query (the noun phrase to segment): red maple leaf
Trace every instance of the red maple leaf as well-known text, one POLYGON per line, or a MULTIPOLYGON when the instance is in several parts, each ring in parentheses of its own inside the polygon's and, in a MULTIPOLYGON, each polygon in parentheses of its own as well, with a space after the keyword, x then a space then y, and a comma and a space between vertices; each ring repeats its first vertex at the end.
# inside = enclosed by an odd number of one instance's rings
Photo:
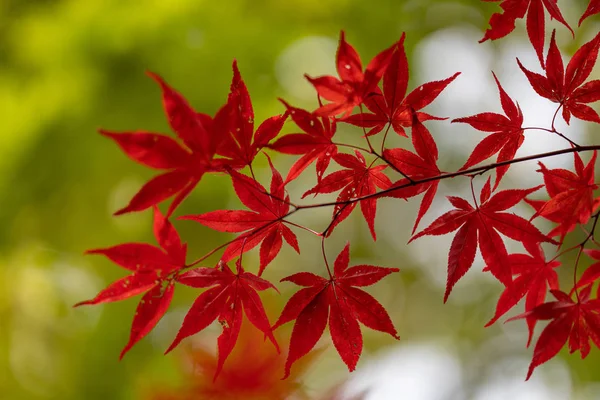
POLYGON ((412 181, 439 176, 441 173, 437 165, 439 155, 437 146, 430 132, 417 118, 413 113, 412 141, 416 154, 405 149, 400 148, 390 149, 386 149, 383 154, 384 158, 394 166, 399 171, 407 177, 396 182, 392 186, 402 186, 402 188, 389 193, 389 197, 402 198, 409 198, 425 192, 412 231, 413 235, 420 221, 425 214, 429 209, 433 201, 438 188, 439 180, 433 180, 429 182, 414 185, 410 185, 409 177, 412 181))
POLYGON ((502 12, 493 14, 489 21, 490 25, 480 43, 489 39, 494 40, 504 37, 514 30, 516 20, 524 17, 527 11, 527 31, 530 41, 538 56, 541 65, 544 66, 543 53, 545 37, 545 23, 544 8, 546 8, 551 17, 566 26, 574 36, 573 31, 564 19, 557 5, 557 0, 484 0, 482 1, 493 2, 502 1, 500 6, 503 10, 502 12))
POLYGON ((590 1, 587 8, 582 16, 579 21, 579 27, 585 19, 593 15, 600 13, 600 0, 590 0, 590 1))
POLYGON ((340 79, 332 76, 323 76, 314 78, 304 75, 315 88, 319 96, 331 102, 318 108, 315 113, 321 116, 333 116, 349 112, 356 106, 362 103, 371 93, 375 91, 380 80, 391 59, 392 54, 397 44, 395 44, 376 55, 367 66, 364 72, 360 58, 353 46, 346 42, 344 31, 341 31, 339 45, 336 58, 337 71, 340 79))
MULTIPOLYGON (((559 290, 558 276, 555 269, 562 264, 558 261, 554 260, 546 261, 544 253, 539 243, 534 244, 525 241, 524 245, 529 254, 510 254, 508 258, 513 276, 513 284, 505 288, 498 301, 494 317, 484 326, 489 327, 519 302, 526 295, 525 310, 527 311, 532 310, 545 301, 548 290, 559 290)), ((534 317, 529 317, 527 320, 529 331, 528 347, 531 340, 536 321, 534 317)))
MULTIPOLYGON (((388 165, 367 166, 364 156, 359 151, 355 151, 355 155, 338 153, 332 157, 335 162, 346 169, 334 172, 326 176, 314 187, 303 194, 303 198, 310 194, 321 194, 330 193, 341 190, 337 200, 338 204, 333 209, 333 221, 326 233, 328 237, 337 225, 347 218, 356 206, 357 202, 348 203, 349 200, 363 196, 375 194, 378 188, 387 190, 392 184, 389 178, 382 172, 388 165)), ((377 207, 377 197, 373 197, 359 201, 361 210, 374 240, 376 240, 375 225, 375 219, 377 207)))
POLYGON ((227 132, 221 132, 224 136, 218 148, 218 154, 228 158, 230 166, 241 167, 250 165, 260 150, 279 134, 287 118, 287 113, 283 115, 277 115, 267 119, 254 132, 254 113, 249 92, 240 74, 236 61, 233 61, 233 77, 228 101, 228 105, 231 112, 227 132))
POLYGON ((159 386, 154 382, 149 382, 145 391, 147 394, 141 399, 150 400, 191 400, 195 399, 230 400, 273 400, 294 398, 306 399, 307 382, 303 375, 311 364, 323 353, 323 349, 316 349, 302 359, 300 365, 296 364, 294 374, 284 381, 279 378, 286 359, 272 346, 264 346, 264 334, 253 327, 248 321, 244 320, 241 327, 238 340, 220 374, 218 380, 213 381, 219 358, 214 352, 202 345, 185 346, 185 350, 179 353, 182 373, 181 386, 167 388, 159 386))
POLYGON ((390 318, 383 306, 373 297, 357 287, 370 286, 393 272, 398 272, 398 268, 387 268, 368 265, 360 265, 349 268, 350 250, 348 243, 334 262, 334 273, 329 280, 309 272, 301 272, 281 279, 305 287, 294 294, 284 308, 280 317, 273 327, 273 330, 286 323, 295 320, 285 367, 285 379, 290 373, 291 366, 314 347, 322 335, 328 322, 332 340, 337 351, 350 371, 354 370, 362 351, 362 335, 358 322, 372 329, 390 334, 393 338, 399 338, 390 318))
POLYGON ((383 93, 377 88, 372 95, 364 99, 364 104, 371 113, 363 112, 346 117, 341 120, 359 127, 369 128, 368 136, 374 135, 382 131, 387 126, 391 126, 397 134, 407 137, 404 128, 412 126, 412 117, 415 112, 420 121, 445 119, 417 111, 432 103, 437 97, 460 73, 459 72, 444 80, 426 83, 413 90, 410 94, 406 95, 409 77, 408 63, 404 46, 405 35, 403 34, 392 56, 390 63, 383 76, 383 93))
POLYGON ((259 275, 261 275, 265 268, 277 255, 282 247, 283 239, 299 253, 299 248, 296 235, 285 224, 284 217, 288 214, 290 206, 289 197, 285 192, 282 177, 269 161, 272 172, 270 192, 266 191, 264 187, 254 180, 233 170, 230 173, 236 193, 244 205, 253 210, 218 210, 199 215, 182 216, 178 219, 193 220, 213 229, 223 232, 244 232, 234 241, 228 245, 222 257, 223 262, 227 262, 239 255, 252 249, 262 242, 260 249, 260 264, 259 275))
POLYGON ((234 347, 240 332, 244 312, 251 323, 268 337, 279 352, 279 347, 271 331, 270 324, 257 291, 261 291, 271 288, 277 290, 271 283, 249 272, 245 272, 239 260, 235 263, 237 267, 235 275, 226 263, 220 262, 215 268, 199 267, 177 276, 177 282, 196 288, 209 288, 196 299, 185 317, 182 325, 175 339, 165 353, 170 352, 184 339, 201 331, 211 324, 217 318, 223 330, 218 339, 218 348, 219 354, 214 379, 218 376, 226 359, 234 347))
POLYGON ((87 250, 86 254, 100 254, 105 256, 116 264, 133 273, 114 282, 96 295, 93 299, 78 303, 74 306, 99 304, 123 300, 142 293, 146 292, 139 303, 133 321, 129 341, 122 351, 120 359, 140 340, 150 332, 168 309, 174 292, 174 274, 184 266, 187 250, 187 245, 181 243, 180 237, 170 222, 164 218, 156 206, 154 212, 154 234, 161 248, 143 243, 128 243, 102 249, 87 250))
POLYGON ((282 100, 289 112, 293 121, 305 133, 294 133, 285 135, 280 138, 270 145, 268 147, 285 154, 304 155, 292 165, 285 180, 286 184, 295 179, 310 165, 316 160, 317 179, 320 181, 330 163, 331 158, 337 154, 337 146, 331 141, 336 131, 336 121, 327 117, 319 117, 305 110, 293 107, 282 100))
POLYGON ((490 180, 488 179, 481 192, 480 199, 480 205, 476 203, 474 208, 467 200, 459 197, 447 196, 448 200, 456 208, 444 214, 434 221, 431 225, 412 237, 411 241, 426 235, 443 235, 458 230, 451 244, 448 259, 448 277, 444 301, 446 301, 454 285, 472 266, 478 246, 489 271, 501 282, 506 286, 512 286, 512 273, 507 251, 503 241, 499 233, 514 240, 524 243, 553 242, 528 221, 512 213, 500 212, 516 205, 528 195, 542 187, 541 185, 530 189, 517 189, 500 191, 490 198, 490 180))
MULTIPOLYGON (((515 104, 502 87, 495 74, 493 74, 500 94, 501 105, 506 116, 495 113, 487 112, 467 117, 455 119, 451 122, 466 123, 478 130, 491 133, 476 146, 466 162, 461 168, 461 170, 467 169, 487 159, 498 153, 497 162, 512 160, 524 140, 523 127, 523 115, 518 104, 515 104)), ((509 167, 509 165, 496 168, 496 178, 494 186, 494 191, 509 167)))
POLYGON ((530 378, 535 368, 554 357, 568 341, 570 354, 579 350, 583 360, 590 352, 590 339, 600 349, 600 299, 589 300, 591 286, 588 286, 578 294, 577 302, 573 301, 567 293, 557 290, 551 290, 552 295, 558 300, 542 304, 529 311, 512 318, 507 321, 525 318, 532 318, 536 320, 552 320, 542 332, 535 346, 532 362, 530 364, 526 380, 530 378))
POLYGON ((539 95, 561 105, 564 120, 569 124, 571 114, 577 118, 588 121, 600 123, 600 117, 596 111, 586 104, 600 100, 600 80, 594 80, 584 83, 591 73, 596 62, 600 45, 600 32, 593 39, 580 47, 569 62, 565 70, 560 52, 555 42, 555 31, 553 31, 546 61, 546 77, 528 70, 517 60, 520 67, 527 77, 532 87, 539 95))
POLYGON ((114 140, 128 157, 141 164, 151 168, 166 171, 150 180, 136 193, 127 206, 117 211, 115 215, 144 210, 176 195, 167 212, 168 217, 196 186, 205 172, 222 170, 222 161, 213 160, 220 141, 223 136, 220 132, 229 122, 229 109, 225 106, 218 111, 214 119, 205 114, 197 113, 189 104, 184 97, 169 86, 156 74, 148 73, 162 88, 164 108, 170 125, 184 145, 173 139, 164 135, 142 131, 119 133, 101 130, 100 133, 114 140))
POLYGON ((539 162, 540 167, 538 171, 543 174, 546 189, 550 197, 549 201, 526 200, 536 211, 535 217, 539 215, 558 224, 547 236, 560 236, 561 244, 566 234, 574 229, 577 224, 587 224, 593 212, 597 210, 600 205, 600 199, 594 199, 594 192, 598 187, 595 183, 594 171, 597 152, 594 152, 589 162, 585 167, 578 153, 574 153, 575 173, 565 169, 547 169, 543 163, 539 162))

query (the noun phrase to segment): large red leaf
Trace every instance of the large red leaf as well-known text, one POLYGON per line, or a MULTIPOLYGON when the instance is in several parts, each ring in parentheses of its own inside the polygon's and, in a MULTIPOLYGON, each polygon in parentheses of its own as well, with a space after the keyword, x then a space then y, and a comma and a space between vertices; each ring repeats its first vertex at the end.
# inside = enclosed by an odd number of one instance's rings
POLYGON ((343 118, 342 121, 361 127, 369 128, 368 136, 374 135, 387 128, 393 128, 396 133, 402 136, 407 136, 404 128, 413 126, 413 116, 415 112, 419 122, 434 119, 443 119, 419 111, 434 101, 438 96, 460 73, 456 73, 447 79, 426 83, 418 87, 406 96, 409 77, 409 69, 404 44, 405 35, 403 34, 394 51, 390 63, 383 76, 383 92, 376 90, 374 94, 364 99, 364 104, 370 112, 363 112, 343 118))
POLYGON ((355 49, 345 41, 345 33, 341 31, 336 63, 339 79, 332 76, 323 76, 314 78, 304 75, 315 88, 320 97, 331 102, 317 109, 315 113, 321 116, 334 116, 352 111, 357 106, 363 102, 371 93, 376 91, 377 86, 390 62, 396 44, 384 50, 374 57, 363 72, 361 61, 355 49))
MULTIPOLYGON (((523 115, 518 104, 515 103, 507 94, 502 87, 495 74, 494 76, 500 95, 501 104, 505 115, 495 113, 487 112, 467 117, 455 119, 451 122, 467 123, 475 129, 491 133, 477 145, 461 169, 465 170, 497 154, 497 162, 501 162, 512 160, 524 140, 523 129, 523 115)), ((509 167, 508 165, 496 169, 496 178, 494 189, 496 188, 509 167)))
POLYGON ((260 244, 260 262, 259 277, 265 268, 278 254, 284 240, 298 252, 300 251, 298 245, 296 236, 285 223, 284 217, 288 214, 290 208, 289 197, 285 192, 282 178, 278 171, 270 163, 272 172, 271 191, 269 192, 258 182, 235 171, 230 171, 236 193, 244 205, 253 210, 219 210, 197 215, 186 215, 179 219, 193 220, 212 229, 224 232, 242 232, 242 234, 226 248, 222 260, 226 262, 252 249, 260 244))
POLYGON ((463 198, 451 196, 447 198, 455 208, 436 219, 431 225, 412 237, 411 241, 426 235, 442 235, 458 230, 450 249, 448 260, 448 278, 444 301, 446 301, 452 289, 456 283, 470 268, 474 260, 477 245, 490 272, 508 288, 512 285, 512 272, 507 251, 499 233, 514 240, 527 244, 531 243, 548 242, 557 243, 547 237, 528 221, 514 214, 502 212, 516 205, 528 195, 542 187, 538 186, 530 189, 522 190, 517 189, 500 191, 490 198, 489 193, 484 194, 489 184, 488 179, 480 197, 483 203, 473 206, 463 198))
POLYGON ((219 354, 217 367, 215 373, 215 380, 221 370, 225 361, 235 345, 241 326, 244 312, 251 323, 262 332, 274 345, 279 350, 278 344, 272 334, 269 321, 257 291, 274 288, 272 284, 254 275, 244 271, 238 261, 235 275, 226 263, 220 262, 215 268, 199 267, 180 275, 177 280, 181 283, 195 287, 209 287, 195 301, 186 315, 182 325, 175 339, 166 352, 167 353, 174 349, 182 340, 201 331, 217 319, 224 329, 218 339, 218 346, 219 354))
POLYGON ((569 62, 565 70, 560 52, 556 44, 555 35, 553 31, 546 61, 546 76, 527 70, 518 60, 520 68, 525 74, 534 90, 541 96, 559 104, 562 108, 565 121, 569 124, 571 114, 577 118, 593 122, 600 123, 600 116, 588 104, 600 100, 600 80, 595 80, 584 83, 591 73, 596 61, 600 47, 600 32, 591 40, 580 47, 569 62))
POLYGON ((103 255, 118 265, 133 273, 112 283, 104 289, 93 299, 78 303, 74 306, 99 304, 108 302, 119 301, 146 292, 139 303, 133 320, 129 341, 121 353, 121 358, 140 340, 150 332, 166 312, 170 305, 174 290, 174 279, 177 272, 185 266, 187 246, 181 242, 179 235, 168 219, 163 216, 157 207, 154 207, 154 235, 161 248, 143 243, 128 243, 102 249, 89 250, 86 254, 98 254, 103 255))
POLYGON ((328 324, 333 343, 340 356, 350 371, 354 370, 362 351, 362 336, 358 323, 359 321, 370 328, 384 332, 398 339, 397 333, 385 309, 372 297, 357 287, 372 285, 393 272, 397 272, 398 268, 386 268, 367 265, 362 265, 348 268, 351 253, 348 243, 336 259, 334 266, 334 273, 329 280, 308 272, 301 272, 282 279, 304 287, 292 296, 284 308, 280 317, 273 327, 273 330, 286 323, 295 320, 290 343, 290 348, 285 367, 285 378, 290 374, 291 366, 298 360, 314 348, 328 324))
POLYGON ((558 300, 539 305, 533 309, 508 320, 510 321, 525 318, 532 318, 536 320, 552 320, 542 332, 535 346, 533 357, 526 379, 530 378, 535 368, 553 358, 569 340, 569 349, 571 353, 579 350, 582 358, 586 357, 590 350, 590 338, 596 346, 600 348, 600 300, 589 300, 589 291, 579 293, 576 303, 566 293, 556 290, 551 290, 552 295, 558 300))
POLYGON ((557 5, 557 0, 482 0, 485 1, 501 1, 500 7, 504 10, 502 12, 493 14, 489 21, 490 25, 480 43, 489 39, 494 40, 504 37, 514 30, 516 19, 523 18, 527 12, 526 22, 529 39, 534 48, 542 66, 544 66, 543 53, 545 34, 545 22, 544 7, 548 12, 552 20, 555 19, 569 29, 573 34, 573 31, 564 19, 557 5))

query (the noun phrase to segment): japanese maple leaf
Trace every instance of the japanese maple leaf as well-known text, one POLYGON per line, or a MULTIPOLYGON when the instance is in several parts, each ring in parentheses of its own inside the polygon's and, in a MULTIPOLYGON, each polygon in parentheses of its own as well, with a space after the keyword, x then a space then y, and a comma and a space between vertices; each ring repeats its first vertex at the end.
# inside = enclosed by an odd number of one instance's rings
POLYGON ((261 291, 271 288, 276 289, 271 283, 249 272, 245 272, 238 259, 235 275, 226 263, 221 261, 215 268, 201 267, 195 268, 178 276, 177 282, 196 288, 209 288, 196 299, 185 317, 182 325, 175 339, 165 353, 170 352, 184 339, 201 331, 207 327, 217 318, 223 330, 218 339, 218 348, 219 354, 214 379, 218 376, 228 356, 234 347, 240 332, 244 313, 252 324, 261 331, 271 341, 279 352, 279 347, 271 331, 270 324, 257 291, 261 291))
POLYGON ((154 169, 165 171, 149 181, 136 193, 127 206, 117 211, 115 215, 136 211, 141 211, 158 204, 175 195, 167 213, 168 217, 196 186, 205 172, 221 170, 223 162, 212 159, 223 135, 220 131, 229 123, 229 109, 225 106, 218 111, 214 119, 205 114, 197 113, 189 104, 184 97, 169 86, 157 74, 147 73, 162 87, 163 102, 170 126, 183 143, 164 135, 142 131, 118 133, 100 129, 101 134, 114 140, 128 157, 141 164, 154 169))
POLYGON ((415 114, 413 114, 412 140, 416 153, 414 153, 402 148, 386 149, 383 154, 384 158, 394 166, 399 171, 407 177, 400 180, 393 184, 394 187, 401 187, 403 188, 389 192, 389 196, 397 198, 409 198, 425 192, 412 231, 413 235, 420 221, 425 214, 429 209, 433 201, 438 188, 439 180, 434 180, 424 183, 412 185, 408 178, 414 181, 439 176, 441 173, 437 165, 438 155, 439 157, 437 146, 430 132, 417 118, 415 114))
POLYGON ((213 381, 219 358, 211 351, 203 346, 187 346, 184 352, 180 352, 183 379, 180 379, 183 387, 169 389, 158 387, 153 382, 147 391, 149 396, 143 398, 149 400, 188 400, 197 399, 230 400, 247 400, 286 399, 295 397, 306 398, 301 395, 306 389, 306 384, 302 378, 307 368, 323 353, 322 349, 315 350, 302 359, 300 365, 295 366, 295 373, 286 380, 280 380, 285 360, 273 346, 264 344, 264 334, 253 327, 248 321, 244 320, 241 327, 238 341, 228 358, 217 380, 213 381))
POLYGON ((585 19, 593 15, 600 13, 600 0, 590 0, 590 1, 587 8, 582 16, 579 21, 579 27, 585 19))
MULTIPOLYGON (((502 162, 512 160, 520 147, 524 140, 523 121, 523 115, 518 104, 515 104, 502 87, 495 74, 493 74, 499 91, 502 108, 506 115, 495 113, 487 112, 467 117, 455 119, 451 122, 466 123, 478 130, 491 133, 477 145, 466 162, 461 168, 461 170, 467 169, 497 154, 497 162, 502 162)), ((496 168, 496 178, 494 188, 496 188, 509 167, 508 165, 496 168)))
POLYGON ((335 260, 333 277, 326 279, 309 272, 301 272, 281 279, 304 287, 293 295, 284 308, 280 317, 273 327, 273 331, 285 323, 295 320, 290 342, 289 351, 285 366, 285 379, 290 373, 291 366, 314 347, 322 335, 328 322, 332 340, 337 351, 350 371, 354 370, 362 351, 362 336, 358 322, 372 329, 390 334, 393 338, 399 338, 390 318, 383 306, 373 297, 357 287, 370 286, 393 272, 398 272, 398 268, 387 268, 368 265, 360 265, 349 268, 350 250, 348 243, 335 260))
POLYGON ((526 23, 529 39, 537 54, 541 65, 544 66, 543 53, 545 37, 545 21, 544 8, 546 8, 551 18, 555 19, 569 29, 574 36, 573 31, 563 17, 557 5, 557 0, 482 0, 487 2, 498 1, 502 1, 500 6, 503 10, 502 12, 493 14, 489 22, 491 27, 486 31, 484 36, 479 42, 484 42, 489 39, 494 40, 504 37, 513 31, 515 27, 515 20, 523 18, 527 12, 527 19, 526 23))
POLYGON ((589 296, 591 287, 589 286, 578 294, 577 301, 573 301, 568 294, 558 290, 551 290, 552 295, 558 300, 542 304, 529 311, 509 319, 509 321, 525 318, 532 318, 536 320, 551 320, 542 332, 535 346, 533 357, 529 367, 526 380, 530 378, 535 368, 554 357, 568 341, 569 350, 571 354, 579 349, 582 360, 590 353, 590 338, 596 346, 600 348, 600 299, 589 300, 589 296))
POLYGON ((403 34, 392 56, 390 63, 383 76, 383 93, 377 88, 372 95, 364 99, 364 104, 371 113, 363 112, 346 117, 341 120, 359 127, 369 128, 368 136, 374 135, 391 126, 397 134, 406 137, 405 127, 412 127, 412 116, 415 111, 420 122, 433 119, 439 120, 444 119, 417 111, 432 103, 437 97, 460 73, 459 72, 444 80, 426 83, 413 90, 410 94, 406 95, 409 77, 409 69, 404 44, 405 35, 403 34))
MULTIPOLYGON (((559 290, 558 277, 555 269, 562 264, 558 261, 554 260, 546 261, 544 253, 539 243, 533 243, 525 242, 524 245, 529 254, 510 254, 508 258, 513 276, 513 284, 505 288, 498 301, 494 317, 486 324, 486 328, 495 322, 519 302, 522 298, 526 296, 525 307, 526 311, 532 310, 545 301, 548 290, 559 290)), ((529 336, 528 347, 531 340, 536 321, 532 316, 527 319, 529 331, 529 336)))
MULTIPOLYGON (((333 221, 325 234, 330 235, 335 227, 349 216, 352 211, 356 206, 357 202, 348 202, 349 200, 363 196, 375 194, 378 188, 387 190, 392 184, 389 178, 382 171, 388 166, 382 165, 372 167, 371 165, 367 166, 364 156, 359 151, 355 151, 355 156, 348 154, 338 153, 332 157, 335 162, 345 168, 326 176, 314 187, 303 194, 303 198, 310 194, 321 194, 330 193, 340 190, 337 200, 338 204, 334 207, 333 221)), ((373 197, 359 201, 361 210, 374 240, 376 240, 375 225, 377 198, 373 197)))
POLYGON ((180 237, 170 222, 164 218, 156 206, 154 212, 154 234, 161 248, 143 243, 128 243, 102 249, 87 250, 86 254, 102 254, 116 264, 132 272, 131 274, 114 282, 99 293, 92 299, 78 303, 74 306, 99 304, 123 300, 137 295, 146 292, 139 303, 133 321, 129 341, 121 352, 120 359, 140 340, 150 332, 169 308, 174 290, 173 275, 184 266, 187 252, 187 245, 181 243, 180 237))
POLYGON ((412 237, 411 241, 426 235, 443 235, 458 230, 451 244, 448 259, 448 276, 444 302, 448 299, 449 294, 456 283, 472 266, 478 246, 489 271, 501 282, 506 286, 512 286, 512 273, 507 251, 500 234, 523 243, 553 242, 528 221, 512 213, 502 212, 522 201, 526 196, 542 187, 541 185, 530 189, 516 189, 500 191, 490 198, 490 184, 489 178, 481 191, 480 204, 476 203, 474 208, 466 199, 452 196, 447 197, 455 209, 444 214, 434 221, 431 225, 412 237))
POLYGON ((241 167, 251 164, 254 158, 260 150, 279 134, 287 117, 287 113, 283 115, 277 115, 267 119, 254 132, 254 113, 249 93, 245 84, 241 77, 236 61, 233 61, 233 77, 228 101, 228 105, 231 111, 230 118, 230 122, 218 149, 218 154, 227 158, 230 160, 230 165, 241 167))
POLYGON ((577 224, 587 224, 593 212, 597 210, 600 203, 600 199, 594 198, 594 191, 599 187, 595 184, 594 171, 597 154, 595 150, 589 162, 585 167, 578 153, 574 153, 575 173, 565 169, 547 169, 543 163, 539 162, 540 167, 538 171, 543 174, 546 189, 550 197, 549 201, 525 200, 536 209, 535 217, 539 215, 558 224, 547 236, 560 236, 561 243, 568 232, 572 231, 577 224))
POLYGON ((565 70, 560 52, 555 42, 555 31, 553 31, 546 63, 546 76, 527 70, 517 58, 520 67, 527 77, 532 87, 539 95, 561 105, 564 120, 569 124, 571 114, 577 118, 592 122, 600 123, 600 117, 596 111, 586 104, 600 100, 600 80, 593 80, 583 84, 594 68, 600 46, 600 32, 593 39, 580 47, 569 62, 565 70))
POLYGON ((228 245, 221 259, 226 262, 243 253, 252 249, 261 243, 260 252, 260 264, 259 275, 261 275, 265 268, 277 255, 282 247, 283 239, 299 253, 299 248, 296 235, 285 224, 284 218, 290 211, 289 197, 285 192, 282 177, 269 160, 272 172, 270 192, 266 191, 264 187, 254 180, 233 170, 230 173, 236 193, 244 205, 252 210, 218 210, 199 215, 182 216, 178 219, 193 220, 213 229, 223 232, 243 232, 237 239, 228 245))
POLYGON ((346 42, 344 30, 340 35, 340 39, 336 57, 336 67, 340 79, 332 76, 324 76, 313 78, 305 74, 306 79, 315 87, 319 96, 331 102, 318 108, 315 113, 321 116, 334 116, 352 111, 354 107, 362 103, 371 93, 375 91, 380 80, 391 59, 396 43, 375 56, 368 65, 364 72, 360 58, 353 46, 346 42))
POLYGON ((320 181, 330 163, 331 158, 337 153, 337 146, 331 141, 336 131, 336 124, 335 120, 325 117, 319 117, 305 110, 293 107, 283 101, 293 121, 304 133, 293 133, 285 135, 278 139, 268 147, 285 154, 304 155, 292 165, 285 180, 285 184, 295 179, 310 165, 316 160, 317 179, 320 181))

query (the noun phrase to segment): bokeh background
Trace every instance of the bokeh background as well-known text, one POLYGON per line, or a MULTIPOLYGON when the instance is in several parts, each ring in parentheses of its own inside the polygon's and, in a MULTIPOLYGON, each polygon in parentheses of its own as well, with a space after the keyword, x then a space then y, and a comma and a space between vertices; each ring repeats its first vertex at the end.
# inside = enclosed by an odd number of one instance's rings
MULTIPOLYGON (((518 69, 515 56, 532 70, 540 69, 521 20, 514 35, 493 43, 478 44, 496 4, 470 0, 285 0, 144 0, 0 0, 0 399, 59 399, 63 400, 176 399, 190 381, 209 382, 213 378, 190 372, 189 348, 205 349, 195 355, 208 362, 220 329, 215 325, 169 356, 163 356, 196 292, 178 289, 172 308, 155 330, 119 362, 118 355, 127 338, 137 300, 73 310, 72 304, 90 297, 124 272, 101 257, 83 256, 84 250, 133 241, 153 242, 150 211, 112 218, 153 172, 133 163, 110 141, 96 133, 97 129, 168 131, 157 86, 143 72, 158 72, 199 110, 211 114, 225 101, 231 77, 231 61, 236 58, 253 100, 258 120, 283 111, 278 96, 297 106, 315 108, 317 99, 302 74, 333 74, 335 49, 341 28, 366 61, 405 33, 412 78, 409 88, 463 72, 427 112, 453 118, 501 108, 490 70, 495 70, 508 93, 520 102, 528 126, 549 126, 554 106, 536 96, 518 69)), ((402 271, 371 289, 390 312, 402 341, 364 328, 365 349, 357 371, 349 376, 326 334, 319 351, 292 382, 306 398, 349 398, 360 393, 369 399, 452 400, 457 399, 600 399, 600 352, 595 349, 585 361, 565 353, 537 370, 528 384, 523 382, 532 351, 525 349, 526 329, 522 321, 483 329, 493 312, 501 287, 483 272, 481 258, 455 289, 447 305, 442 304, 447 252, 452 237, 425 238, 406 246, 419 201, 380 200, 377 224, 379 240, 373 244, 363 219, 354 214, 328 242, 328 255, 333 259, 348 239, 352 241, 352 262, 397 267, 402 271)), ((460 166, 482 135, 465 126, 454 126, 445 121, 428 124, 442 150, 441 163, 446 170, 460 166)), ((178 215, 239 207, 227 178, 207 176, 178 211, 178 215)), ((299 270, 323 271, 317 240, 300 232, 301 256, 285 248, 265 275, 274 281, 299 270)), ((193 222, 174 222, 190 248, 190 257, 197 257, 229 239, 226 234, 215 234, 193 222)), ((598 15, 576 30, 576 40, 557 24, 559 44, 568 55, 600 29, 598 15)), ((531 132, 519 154, 562 148, 565 144, 546 134, 531 132)), ((523 187, 540 182, 533 163, 513 168, 504 186, 523 187)), ((599 128, 575 121, 563 131, 581 143, 593 142, 599 128)), ((264 294, 270 318, 275 318, 295 288, 281 283, 282 295, 264 294)), ((574 27, 588 2, 580 0, 558 1, 566 18, 574 27)), ((319 228, 332 211, 320 210, 301 216, 307 225, 319 228)), ((449 208, 441 195, 422 226, 449 208)), ((289 187, 293 200, 313 183, 308 177, 289 187)), ((463 193, 461 181, 442 184, 440 194, 463 193)), ((276 165, 285 172, 295 158, 274 156, 276 165)), ((571 167, 573 158, 548 160, 547 165, 571 167)), ((265 184, 271 177, 263 161, 256 172, 265 184)), ((344 127, 341 137, 356 138, 362 132, 344 127)), ((252 251, 245 262, 250 267, 259 257, 252 251)), ((290 329, 281 331, 281 342, 286 344, 290 329)), ((204 398, 226 398, 221 394, 206 394, 204 398)), ((242 365, 253 357, 234 358, 242 365)), ((592 77, 600 78, 598 67, 592 77)))

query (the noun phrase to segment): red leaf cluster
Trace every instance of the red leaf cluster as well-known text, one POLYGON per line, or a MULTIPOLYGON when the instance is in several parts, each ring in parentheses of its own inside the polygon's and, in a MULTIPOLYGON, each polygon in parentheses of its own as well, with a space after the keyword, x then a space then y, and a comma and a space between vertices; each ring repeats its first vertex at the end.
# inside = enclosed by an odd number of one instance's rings
MULTIPOLYGON (((356 368, 363 346, 360 324, 399 339, 387 309, 363 289, 400 270, 370 265, 350 266, 349 242, 329 268, 325 242, 358 206, 375 241, 378 200, 407 199, 423 194, 413 227, 411 241, 427 236, 454 234, 448 254, 445 302, 459 280, 472 268, 478 248, 489 272, 504 286, 489 327, 525 298, 525 312, 511 319, 526 319, 531 342, 538 320, 549 320, 537 342, 527 378, 535 368, 556 355, 568 341, 571 352, 579 350, 584 358, 590 352, 590 342, 600 346, 600 262, 578 271, 581 252, 600 261, 600 247, 594 236, 600 215, 594 171, 599 145, 583 146, 556 129, 554 118, 550 129, 524 126, 524 116, 516 100, 508 95, 494 74, 503 113, 487 112, 452 119, 486 134, 457 171, 442 172, 443 158, 429 124, 446 119, 423 112, 459 74, 418 86, 408 94, 409 68, 404 37, 376 55, 364 70, 358 53, 341 32, 336 61, 338 76, 307 77, 318 95, 319 107, 311 112, 282 101, 284 111, 255 126, 252 100, 235 61, 227 100, 213 117, 199 112, 157 75, 150 74, 161 86, 165 111, 177 138, 141 131, 118 133, 101 130, 102 134, 114 140, 130 159, 162 173, 148 181, 118 214, 154 208, 154 235, 160 247, 142 243, 128 243, 87 252, 103 255, 131 273, 102 290, 95 298, 78 304, 97 304, 120 300, 144 293, 133 320, 130 339, 120 356, 150 332, 168 309, 177 284, 200 290, 167 352, 216 321, 221 325, 214 378, 221 372, 240 335, 245 319, 279 351, 273 330, 294 320, 284 374, 287 378, 293 365, 313 349, 328 327, 336 351, 351 372, 356 368), (208 172, 229 176, 235 195, 246 209, 201 210, 198 214, 177 216, 179 220, 193 220, 212 230, 237 235, 193 262, 186 262, 187 248, 168 219, 208 172), (300 228, 320 241, 325 276, 301 270, 281 280, 302 286, 287 302, 275 324, 271 324, 258 292, 277 288, 262 274, 275 262, 284 242, 300 253, 296 230, 300 228), (417 232, 420 222, 430 211, 443 179, 458 178, 470 186, 471 197, 446 196, 453 208, 437 217, 425 228, 417 232), (538 159, 541 184, 530 189, 500 188, 510 165, 538 159), (564 138, 568 147, 545 153, 516 158, 529 129, 564 138), (336 194, 335 201, 299 204, 289 198, 288 187, 308 179, 315 183, 301 196, 336 194), (324 206, 334 210, 321 231, 303 225, 291 217, 324 206), (559 256, 578 249, 572 289, 566 290, 557 277, 565 264, 559 256), (573 153, 574 169, 548 169, 540 159, 573 153), (297 157, 284 178, 265 152, 276 152, 297 157), (270 168, 271 182, 267 189, 255 178, 256 160, 263 157, 270 168), (566 237, 579 226, 586 237, 577 245, 558 253, 566 237), (555 225, 546 233, 531 222, 539 216, 555 225), (526 252, 510 254, 506 245, 507 238, 520 243, 526 252), (258 249, 256 273, 244 270, 253 260, 244 254, 258 249), (224 248, 215 267, 197 266, 224 248), (360 128, 364 145, 343 138, 360 128), (549 198, 541 200, 527 198, 544 186, 549 198), (157 207, 162 201, 174 197, 164 217, 157 207), (534 210, 526 216, 516 214, 520 205, 530 204, 534 210), (284 126, 289 116, 295 127, 288 132, 284 126), (593 151, 586 164, 579 153, 593 151), (546 302, 548 290, 557 300, 546 302)), ((600 100, 600 80, 588 81, 600 49, 600 34, 580 47, 565 67, 553 32, 545 61, 542 56, 545 39, 544 10, 568 28, 555 0, 503 0, 500 5, 504 12, 493 15, 483 41, 502 37, 513 31, 516 20, 527 16, 527 32, 544 70, 544 76, 517 64, 539 95, 557 104, 568 123, 571 115, 588 122, 600 122, 597 112, 589 104, 600 100)), ((580 21, 598 12, 596 1, 592 1, 580 21)))

